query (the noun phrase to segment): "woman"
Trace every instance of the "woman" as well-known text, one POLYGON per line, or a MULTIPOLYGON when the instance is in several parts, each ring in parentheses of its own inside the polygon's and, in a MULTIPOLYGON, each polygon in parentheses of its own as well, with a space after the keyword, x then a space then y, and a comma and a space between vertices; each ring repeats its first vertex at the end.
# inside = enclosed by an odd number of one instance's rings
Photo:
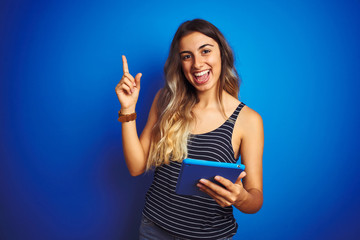
POLYGON ((255 213, 261 208, 263 200, 262 183, 263 126, 261 116, 237 99, 239 90, 239 79, 235 68, 232 50, 219 30, 206 20, 196 19, 181 24, 173 39, 164 69, 166 81, 164 88, 157 93, 153 102, 145 128, 139 138, 136 131, 135 106, 139 95, 141 72, 134 77, 129 73, 126 59, 123 55, 123 76, 116 88, 116 92, 121 105, 119 119, 122 123, 123 149, 127 166, 132 176, 136 176, 154 167, 155 171, 153 182, 147 193, 140 233, 140 239, 231 239, 238 227, 233 215, 233 206, 245 213, 255 213), (183 196, 175 194, 175 188, 182 161, 186 157, 204 160, 235 163, 240 155, 246 169, 234 183, 220 176, 215 178, 223 187, 201 178, 197 186, 200 190, 208 194, 209 198, 198 196, 183 196))

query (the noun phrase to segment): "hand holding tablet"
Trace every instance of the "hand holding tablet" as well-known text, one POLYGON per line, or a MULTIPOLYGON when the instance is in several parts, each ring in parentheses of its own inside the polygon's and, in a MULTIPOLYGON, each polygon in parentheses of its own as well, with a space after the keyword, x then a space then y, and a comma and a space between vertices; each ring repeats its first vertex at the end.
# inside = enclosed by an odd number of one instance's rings
POLYGON ((194 195, 206 197, 211 197, 198 189, 197 185, 200 179, 206 179, 220 185, 214 178, 216 176, 221 176, 229 180, 234 183, 238 178, 241 172, 244 171, 245 167, 244 165, 235 163, 228 163, 211 161, 191 159, 188 158, 183 160, 182 166, 180 172, 176 188, 176 193, 182 195, 194 195))

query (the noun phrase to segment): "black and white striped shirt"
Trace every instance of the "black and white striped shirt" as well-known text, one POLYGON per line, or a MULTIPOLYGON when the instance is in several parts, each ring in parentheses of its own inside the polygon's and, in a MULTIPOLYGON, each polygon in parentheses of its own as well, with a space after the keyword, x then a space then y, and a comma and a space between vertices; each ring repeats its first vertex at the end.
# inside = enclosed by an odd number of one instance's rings
MULTIPOLYGON (((198 196, 187 196, 179 195, 175 193, 176 186, 181 166, 181 163, 171 161, 169 165, 165 164, 155 169, 153 182, 146 195, 146 200, 143 215, 152 221, 158 226, 164 229, 175 236, 187 239, 218 239, 232 236, 236 233, 238 226, 233 215, 233 210, 232 206, 223 208, 216 203, 214 199, 198 196)), ((195 159, 233 163, 237 161, 234 157, 234 153, 232 145, 232 135, 235 122, 240 111, 246 104, 240 103, 229 119, 218 128, 208 133, 191 135, 188 144, 188 157, 195 159)))

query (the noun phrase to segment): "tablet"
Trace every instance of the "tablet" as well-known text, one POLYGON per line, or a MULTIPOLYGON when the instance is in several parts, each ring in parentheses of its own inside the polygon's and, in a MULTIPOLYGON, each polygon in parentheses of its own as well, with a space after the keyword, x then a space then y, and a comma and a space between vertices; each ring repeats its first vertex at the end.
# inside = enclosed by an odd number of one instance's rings
POLYGON ((245 167, 244 165, 236 163, 228 163, 211 161, 192 159, 188 158, 183 160, 176 187, 176 193, 180 195, 194 195, 206 197, 210 197, 209 195, 199 190, 200 189, 196 186, 200 179, 204 178, 209 180, 219 185, 222 185, 213 178, 218 175, 228 179, 234 183, 237 179, 242 171, 244 171, 245 167))

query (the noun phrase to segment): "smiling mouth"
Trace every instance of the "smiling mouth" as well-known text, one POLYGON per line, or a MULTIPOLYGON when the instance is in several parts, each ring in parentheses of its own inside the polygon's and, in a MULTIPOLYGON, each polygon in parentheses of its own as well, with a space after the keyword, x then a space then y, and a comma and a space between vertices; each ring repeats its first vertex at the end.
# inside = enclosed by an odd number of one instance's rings
POLYGON ((206 83, 209 80, 210 70, 205 70, 205 71, 194 73, 193 75, 195 79, 195 82, 198 84, 202 84, 206 83))

